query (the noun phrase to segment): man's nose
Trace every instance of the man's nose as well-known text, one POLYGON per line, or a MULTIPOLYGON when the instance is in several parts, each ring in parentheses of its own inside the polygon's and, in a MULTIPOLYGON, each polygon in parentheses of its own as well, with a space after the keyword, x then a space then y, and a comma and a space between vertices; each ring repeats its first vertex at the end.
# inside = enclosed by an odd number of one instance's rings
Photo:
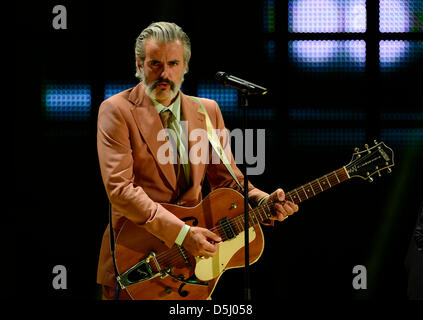
POLYGON ((160 77, 164 79, 167 79, 169 75, 169 66, 166 64, 164 64, 163 67, 160 77))

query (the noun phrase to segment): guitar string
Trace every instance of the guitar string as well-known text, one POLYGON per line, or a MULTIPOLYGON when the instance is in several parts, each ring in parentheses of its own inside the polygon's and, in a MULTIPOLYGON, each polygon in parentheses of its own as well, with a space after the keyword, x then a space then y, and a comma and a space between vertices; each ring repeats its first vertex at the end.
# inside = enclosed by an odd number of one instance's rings
MULTIPOLYGON (((231 226, 231 222, 236 225, 239 230, 240 231, 245 229, 239 227, 239 223, 244 221, 243 216, 239 215, 230 220, 232 221, 225 222, 217 226, 210 229, 212 231, 219 231, 220 235, 226 234, 225 230, 228 230, 231 226)), ((157 259, 166 258, 167 263, 178 260, 179 261, 184 260, 180 252, 176 250, 169 256, 171 250, 168 250, 158 255, 157 259)), ((255 226, 254 220, 254 216, 259 224, 257 213, 259 214, 261 222, 265 220, 261 215, 260 210, 263 210, 266 218, 269 218, 264 210, 264 205, 251 210, 250 218, 253 223, 251 224, 255 226)), ((333 185, 339 184, 334 179, 334 175, 336 175, 336 171, 333 172, 322 177, 317 179, 310 183, 314 190, 314 187, 317 187, 317 180, 321 181, 327 178, 330 185, 328 190, 331 186, 330 180, 333 180, 333 185)), ((304 185, 296 189, 287 193, 286 196, 292 198, 290 195, 295 190, 298 194, 298 189, 303 188, 304 185)), ((271 211, 269 204, 273 204, 276 200, 275 201, 271 200, 266 203, 269 211, 271 211)), ((223 241, 227 241, 226 236, 223 236, 223 241)), ((322 189, 318 193, 328 189, 319 188, 322 189)), ((343 178, 341 175, 341 179, 343 178)), ((306 194, 307 200, 308 198, 306 194)), ((302 200, 300 196, 300 200, 302 200)))
MULTIPOLYGON (((239 220, 240 220, 241 216, 238 216, 228 220, 231 220, 223 223, 208 230, 212 231, 217 231, 221 235, 222 241, 224 241, 228 240, 226 236, 227 233, 224 231, 230 231, 231 223, 230 221, 234 222, 238 224, 239 220)), ((162 253, 157 255, 156 257, 158 260, 162 258, 168 258, 165 260, 169 260, 175 258, 175 256, 180 256, 180 252, 178 251, 172 253, 170 252, 172 248, 162 253), (171 256, 167 255, 170 253, 172 254, 171 256)), ((256 211, 257 207, 250 212, 256 211)))
MULTIPOLYGON (((230 231, 231 228, 233 228, 233 224, 235 224, 239 230, 238 234, 245 230, 239 227, 239 225, 243 226, 244 218, 242 215, 239 215, 208 230, 211 231, 218 231, 221 236, 223 242, 227 240, 225 231, 230 231)), ((314 192, 313 196, 330 188, 331 188, 332 184, 330 183, 330 179, 333 179, 337 172, 344 168, 341 168, 320 178, 316 179, 309 183, 313 189, 319 184, 321 191, 314 192), (329 182, 329 188, 325 189, 321 188, 320 181, 326 178, 329 182)), ((178 247, 172 247, 172 248, 161 253, 156 256, 157 261, 161 264, 163 264, 158 261, 166 258, 167 264, 171 264, 176 261, 181 261, 186 262, 180 251, 173 249, 178 247)), ((269 211, 273 210, 268 206, 273 204, 278 200, 270 200, 263 205, 259 207, 252 209, 249 214, 249 218, 252 222, 252 226, 260 222, 257 217, 257 213, 259 216, 261 221, 265 221, 262 216, 260 210, 263 210, 265 217, 269 218, 266 213, 264 209, 264 205, 266 205, 269 211), (254 223, 254 216, 256 219, 257 223, 254 223)), ((304 188, 304 185, 298 188, 291 191, 286 194, 286 197, 290 197, 292 201, 292 196, 289 195, 295 191, 297 194, 299 189, 304 188)), ((340 183, 335 180, 333 180, 334 184, 333 185, 340 183)), ((308 200, 308 197, 304 190, 303 192, 308 200)), ((298 200, 302 201, 301 196, 298 200)), ((185 252, 184 248, 180 248, 185 252)))
MULTIPOLYGON (((183 262, 185 261, 178 250, 173 249, 178 247, 172 247, 172 248, 155 256, 158 262, 163 258, 165 258, 167 263, 167 264, 171 264, 175 262, 179 262, 179 261, 183 262), (173 251, 175 252, 170 252, 173 251)), ((228 230, 231 226, 230 222, 229 221, 221 224, 210 229, 208 230, 213 231, 218 231, 221 235, 222 241, 224 241, 228 240, 226 237, 225 229, 228 230)), ((241 215, 235 217, 231 219, 229 219, 233 221, 238 220, 237 223, 241 220, 244 221, 243 216, 241 215)), ((251 210, 250 215, 255 211, 259 211, 258 207, 251 210)), ((254 223, 251 225, 255 225, 254 220, 250 219, 254 223)), ((258 221, 257 217, 256 220, 258 221)), ((184 250, 183 248, 180 249, 184 250)))
MULTIPOLYGON (((270 216, 267 215, 264 207, 266 206, 271 215, 274 214, 270 212, 275 208, 268 206, 272 204, 277 200, 272 200, 259 207, 251 209, 249 217, 251 221, 250 225, 252 226, 268 219, 270 216), (264 219, 261 213, 262 209, 265 218, 264 219), (256 224, 254 221, 254 216, 256 219, 256 224), (259 215, 260 219, 256 216, 259 215)), ((239 231, 238 234, 244 230, 243 225, 244 221, 244 217, 242 214, 231 219, 227 222, 221 224, 210 229, 210 231, 219 231, 220 234, 223 235, 222 240, 224 241, 228 240, 225 234, 225 229, 227 230, 235 223, 239 231), (242 228, 239 227, 241 224, 242 228)), ((179 261, 183 262, 185 261, 178 250, 174 250, 178 247, 172 247, 172 248, 155 256, 160 264, 171 264, 179 261), (166 263, 160 263, 163 257, 166 261, 166 263)), ((184 250, 183 248, 180 249, 184 250)))
MULTIPOLYGON (((285 197, 289 197, 293 201, 291 194, 295 192, 297 193, 299 202, 304 201, 299 194, 299 191, 303 193, 307 199, 329 189, 333 186, 345 181, 343 178, 348 178, 343 167, 334 171, 312 181, 308 185, 312 186, 313 195, 308 196, 305 190, 306 184, 299 187, 285 194, 285 197), (329 188, 323 188, 322 184, 326 186, 325 177, 329 183, 329 188), (320 190, 314 191, 319 186, 320 190), (340 175, 342 181, 338 179, 340 175)), ((218 231, 220 235, 224 235, 221 240, 226 242, 226 231, 230 231, 234 222, 239 230, 238 234, 246 228, 239 227, 245 220, 243 216, 239 215, 221 224, 210 229, 210 231, 218 231)), ((263 206, 252 209, 249 215, 249 220, 253 221, 252 226, 256 224, 254 221, 254 216, 258 224, 260 222, 257 217, 257 213, 259 214, 261 221, 267 220, 261 216, 260 210, 263 210, 266 218, 268 218, 263 206)), ((158 255, 156 259, 162 258, 166 256, 167 259, 174 260, 174 258, 183 259, 180 252, 176 251, 172 256, 168 255, 173 248, 158 255)), ((269 204, 274 204, 276 200, 270 200, 265 204, 270 212, 269 204)), ((359 160, 362 161, 366 160, 372 153, 368 153, 359 160)))
MULTIPOLYGON (((210 231, 218 231, 222 235, 226 234, 225 231, 232 227, 231 222, 233 226, 234 222, 240 231, 238 234, 245 229, 239 227, 244 222, 244 218, 241 214, 231 219, 229 219, 233 221, 228 221, 221 224, 210 229, 210 231)), ((158 255, 157 254, 157 259, 166 258, 167 261, 175 261, 174 258, 185 261, 178 250, 168 250, 158 255), (176 251, 169 255, 171 252, 169 251, 176 251)), ((264 205, 259 207, 258 207, 251 210, 249 220, 253 221, 252 225, 255 225, 254 220, 254 216, 259 224, 257 213, 259 214, 261 221, 267 220, 261 216, 260 210, 263 210, 266 218, 269 218, 264 210, 264 205)), ((328 174, 323 177, 316 179, 310 183, 314 190, 314 187, 317 187, 317 180, 321 180, 320 181, 326 177, 330 184, 328 190, 331 186, 330 179, 333 179, 336 171, 333 172, 328 174)), ((290 195, 293 191, 299 192, 297 190, 304 187, 304 185, 296 189, 287 193, 286 196, 292 198, 290 195)), ((272 205, 277 200, 271 200, 265 204, 268 208, 270 212, 269 204, 272 205)), ((333 180, 334 185, 341 183, 333 180)), ((224 236, 222 238, 223 241, 229 240, 224 236)), ((318 193, 328 189, 319 188, 322 190, 317 192, 318 193)), ((307 200, 308 198, 306 194, 307 200)), ((301 198, 298 200, 302 200, 301 198)))
MULTIPOLYGON (((313 195, 308 197, 305 187, 307 184, 303 185, 291 191, 286 193, 285 198, 289 197, 294 202, 291 195, 294 191, 297 193, 299 202, 303 201, 299 194, 299 191, 303 193, 306 197, 304 200, 331 188, 333 183, 329 182, 336 177, 336 179, 331 182, 335 182, 333 186, 345 181, 345 180, 340 181, 338 174, 341 173, 341 180, 344 176, 348 177, 345 173, 344 168, 341 168, 314 180, 309 183, 307 183, 312 187, 313 195), (324 178, 328 179, 329 185, 328 189, 322 188, 321 183, 324 178), (319 184, 320 191, 315 192, 315 188, 319 184)), ((210 229, 210 231, 217 231, 223 236, 221 241, 226 241, 226 232, 232 228, 234 222, 239 230, 238 234, 244 230, 241 225, 245 220, 243 216, 239 215, 210 229)), ((181 261, 186 262, 180 251, 174 246, 170 249, 157 255, 156 258, 160 265, 163 264, 158 261, 163 259, 161 258, 166 258, 168 264, 172 265, 176 261, 181 261)), ((270 200, 261 206, 253 209, 249 213, 249 220, 251 219, 253 227, 255 225, 254 220, 254 216, 258 224, 259 222, 256 213, 258 213, 261 221, 265 221, 262 216, 260 210, 263 210, 265 217, 269 218, 264 209, 264 205, 266 205, 270 213, 271 209, 269 206, 274 204, 276 200, 270 200)), ((362 161, 368 158, 372 153, 368 153, 359 160, 362 161)), ((181 250, 185 253, 185 249, 181 246, 181 250)), ((272 209, 274 209, 273 205, 272 209)))

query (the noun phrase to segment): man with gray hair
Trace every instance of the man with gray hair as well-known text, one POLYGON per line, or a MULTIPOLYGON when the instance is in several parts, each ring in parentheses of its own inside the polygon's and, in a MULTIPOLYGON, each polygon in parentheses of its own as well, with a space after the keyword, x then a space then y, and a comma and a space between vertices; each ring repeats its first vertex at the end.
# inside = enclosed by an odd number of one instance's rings
MULTIPOLYGON (((110 237, 118 234, 124 223, 129 222, 147 231, 171 248, 175 243, 184 247, 192 256, 213 257, 217 253, 220 236, 205 228, 186 225, 183 221, 167 210, 160 204, 169 203, 190 207, 197 205, 202 199, 203 178, 207 177, 212 190, 223 187, 240 189, 223 163, 199 162, 189 161, 190 152, 197 141, 187 141, 192 131, 198 129, 207 132, 205 115, 199 112, 200 106, 204 108, 215 129, 224 131, 225 127, 219 105, 212 100, 187 96, 180 91, 191 55, 191 46, 189 38, 181 28, 174 23, 164 22, 153 23, 143 30, 137 39, 135 47, 136 75, 141 81, 138 85, 109 98, 102 103, 99 110, 97 143, 100 167, 103 181, 111 206, 113 234, 107 228, 104 234, 101 247, 98 268, 97 282, 103 285, 103 299, 117 298, 122 299, 133 298, 124 290, 115 295, 116 281, 112 254, 110 248, 110 237), (172 163, 163 163, 160 152, 167 143, 167 139, 160 139, 160 132, 169 128, 176 132, 174 139, 177 160, 172 163), (181 123, 186 123, 186 129, 182 130, 181 123)), ((275 204, 276 214, 271 219, 281 221, 298 210, 298 206, 286 200, 282 189, 278 189, 270 195, 256 188, 250 183, 248 189, 249 202, 253 205, 269 201, 281 201, 275 204)), ((230 155, 230 167, 240 184, 243 185, 243 175, 237 167, 232 155, 230 155)), ((210 147, 206 140, 208 152, 210 147)))

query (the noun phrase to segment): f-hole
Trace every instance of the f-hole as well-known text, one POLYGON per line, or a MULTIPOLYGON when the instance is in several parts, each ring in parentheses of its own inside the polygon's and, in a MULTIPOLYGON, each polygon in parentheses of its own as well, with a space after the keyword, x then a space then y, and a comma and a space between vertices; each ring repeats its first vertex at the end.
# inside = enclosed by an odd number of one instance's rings
MULTIPOLYGON (((184 290, 182 290, 183 288, 186 284, 187 283, 182 283, 179 288, 178 290, 178 294, 182 297, 184 297, 184 298, 188 296, 189 292, 190 291, 184 290)), ((186 280, 186 281, 193 280, 195 279, 195 275, 193 275, 187 279, 186 280)), ((182 277, 183 279, 183 275, 181 275, 182 277)))
POLYGON ((193 220, 192 224, 193 226, 197 226, 198 224, 198 219, 192 216, 188 217, 187 217, 180 219, 185 222, 192 220, 193 220))
MULTIPOLYGON (((178 292, 179 295, 184 298, 188 296, 189 292, 190 291, 184 290, 183 291, 183 287, 187 284, 186 283, 182 283, 179 287, 178 292)), ((195 217, 191 216, 180 219, 183 220, 181 221, 187 222, 192 220, 192 226, 197 226, 198 224, 198 219, 195 217)), ((188 280, 192 280, 194 277, 194 275, 187 279, 188 280)))

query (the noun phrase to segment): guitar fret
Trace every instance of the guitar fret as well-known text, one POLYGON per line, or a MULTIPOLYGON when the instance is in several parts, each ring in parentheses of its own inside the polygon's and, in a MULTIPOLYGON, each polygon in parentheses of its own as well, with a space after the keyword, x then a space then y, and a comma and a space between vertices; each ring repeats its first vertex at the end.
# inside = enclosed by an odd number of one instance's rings
MULTIPOLYGON (((322 179, 322 181, 319 181, 322 183, 323 187, 326 187, 326 180, 325 182, 324 177, 322 177, 318 180, 322 179)), ((324 190, 328 189, 326 188, 322 189, 324 190)))
POLYGON ((262 222, 264 220, 262 216, 262 212, 259 208, 258 210, 255 210, 259 212, 258 213, 259 222, 262 222))
POLYGON ((258 207, 257 209, 256 207, 253 211, 255 212, 256 218, 259 224, 260 221, 262 221, 261 212, 260 213, 260 208, 258 207))
POLYGON ((297 194, 299 200, 301 203, 302 200, 298 193, 297 189, 295 189, 295 191, 297 194))
POLYGON ((320 187, 321 191, 325 191, 324 190, 321 185, 319 179, 316 179, 316 180, 318 183, 320 187))
POLYGON ((249 228, 254 225, 255 225, 253 218, 254 217, 250 214, 249 213, 248 220, 248 226, 249 228))
POLYGON ((268 220, 272 215, 272 210, 270 208, 268 203, 264 204, 266 205, 268 210, 267 213, 265 210, 265 214, 268 220))
POLYGON ((254 225, 260 222, 258 220, 257 217, 253 211, 252 213, 252 219, 253 225, 254 225), (254 216, 256 219, 256 223, 254 223, 254 216))
POLYGON ((332 187, 332 184, 331 186, 330 182, 326 174, 325 176, 328 182, 330 187, 332 187))
POLYGON ((300 191, 301 196, 304 200, 308 199, 307 193, 305 191, 303 186, 302 185, 299 189, 298 187, 299 193, 300 191))
POLYGON ((335 185, 339 183, 339 181, 337 177, 335 172, 334 171, 331 175, 331 180, 333 185, 335 185))
POLYGON ((310 185, 312 192, 313 190, 313 192, 314 197, 316 194, 315 194, 313 186, 312 187, 311 183, 308 184, 310 185))
POLYGON ((334 172, 335 176, 338 182, 339 184, 340 182, 340 181, 336 172, 335 170, 334 172))
POLYGON ((260 213, 260 216, 262 220, 263 221, 267 220, 268 217, 266 211, 264 210, 264 206, 261 206, 259 207, 264 214, 264 218, 263 219, 260 213))
POLYGON ((304 186, 302 186, 302 188, 305 194, 307 199, 308 199, 308 196, 304 188, 304 186))

